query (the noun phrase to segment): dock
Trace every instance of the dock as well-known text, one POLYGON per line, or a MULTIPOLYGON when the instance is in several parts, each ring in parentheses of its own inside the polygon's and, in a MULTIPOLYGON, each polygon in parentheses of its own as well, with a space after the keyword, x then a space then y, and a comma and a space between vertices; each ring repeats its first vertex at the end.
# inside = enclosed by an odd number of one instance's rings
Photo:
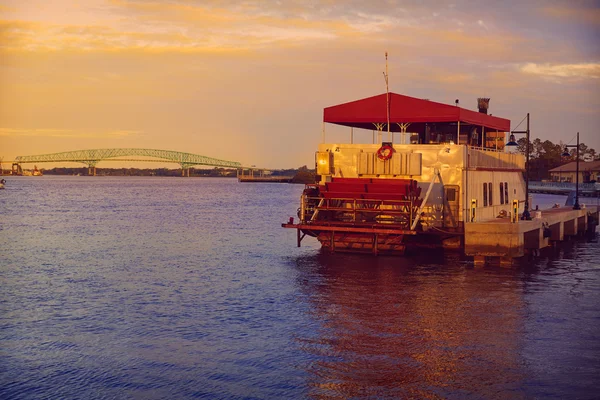
MULTIPOLYGON (((568 194, 576 191, 576 184, 569 182, 552 182, 530 181, 529 184, 529 192, 532 193, 557 194, 568 194)), ((579 197, 600 197, 600 183, 579 183, 579 197)))
POLYGON ((497 218, 496 220, 466 223, 465 227, 464 244, 465 255, 474 257, 475 265, 481 265, 488 262, 512 265, 514 259, 521 257, 527 254, 536 254, 541 249, 575 236, 583 235, 588 229, 595 228, 599 219, 599 206, 582 207, 579 211, 569 207, 555 208, 532 212, 532 220, 518 220, 514 222, 507 218, 497 218))
POLYGON ((271 170, 263 168, 257 168, 255 165, 250 167, 245 167, 237 170, 237 177, 239 182, 250 183, 289 183, 293 180, 293 176, 282 175, 272 174, 277 170, 271 170))
POLYGON ((238 179, 239 182, 251 182, 256 183, 260 182, 277 183, 290 183, 294 177, 284 176, 239 176, 238 179))

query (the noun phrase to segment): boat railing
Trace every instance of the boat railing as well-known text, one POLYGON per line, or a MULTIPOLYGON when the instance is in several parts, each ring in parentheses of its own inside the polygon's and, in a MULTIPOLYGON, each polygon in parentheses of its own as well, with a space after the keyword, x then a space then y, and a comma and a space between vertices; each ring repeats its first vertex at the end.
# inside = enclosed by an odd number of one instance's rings
POLYGON ((470 147, 469 145, 468 150, 468 168, 484 168, 507 169, 516 169, 523 170, 525 166, 525 158, 519 153, 510 153, 491 151, 489 149, 470 147))
POLYGON ((368 225, 379 224, 406 228, 411 226, 417 207, 416 202, 411 199, 407 200, 390 200, 386 199, 339 197, 312 197, 304 195, 301 203, 300 218, 303 223, 341 223, 357 225, 368 225))
POLYGON ((469 149, 471 149, 483 151, 498 153, 505 153, 505 150, 503 149, 499 149, 486 147, 474 146, 466 144, 469 149))

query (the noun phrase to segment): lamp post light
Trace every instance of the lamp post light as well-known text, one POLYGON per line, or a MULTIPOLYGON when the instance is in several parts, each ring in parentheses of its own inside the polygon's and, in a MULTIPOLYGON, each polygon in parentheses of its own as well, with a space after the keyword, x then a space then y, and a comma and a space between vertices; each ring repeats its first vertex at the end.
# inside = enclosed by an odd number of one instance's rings
POLYGON ((515 134, 526 134, 526 158, 525 195, 525 200, 524 211, 522 215, 522 220, 531 220, 531 216, 529 210, 529 172, 530 144, 530 122, 529 113, 527 113, 527 129, 524 131, 512 131, 508 141, 505 146, 510 147, 515 146, 519 146, 515 139, 515 134))
POLYGON ((579 198, 578 194, 579 174, 579 132, 577 132, 577 144, 575 145, 565 145, 565 149, 563 154, 561 155, 564 157, 569 157, 570 155, 568 151, 568 148, 576 148, 576 184, 575 201, 573 207, 574 210, 580 210, 580 207, 578 199, 579 198))

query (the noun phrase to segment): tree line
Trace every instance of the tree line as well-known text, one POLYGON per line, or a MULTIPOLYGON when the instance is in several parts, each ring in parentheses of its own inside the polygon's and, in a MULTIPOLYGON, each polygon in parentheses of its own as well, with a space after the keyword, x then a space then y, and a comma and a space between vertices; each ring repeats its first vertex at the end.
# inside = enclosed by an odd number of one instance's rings
MULTIPOLYGON (((566 148, 564 143, 562 141, 556 144, 548 140, 543 141, 537 138, 529 143, 529 149, 530 155, 529 164, 529 176, 530 180, 544 180, 550 178, 549 170, 576 160, 577 149, 572 147, 566 148), (562 156, 566 149, 570 156, 562 156)), ((600 155, 592 148, 580 142, 579 147, 579 157, 580 161, 587 161, 600 160, 600 155)), ((517 142, 517 150, 525 156, 526 152, 527 139, 522 137, 517 142)))
MULTIPOLYGON (((96 174, 100 176, 172 176, 174 177, 181 176, 181 169, 158 168, 152 169, 128 168, 96 168, 96 174)), ((271 172, 271 176, 286 176, 293 177, 293 182, 301 182, 310 183, 314 182, 315 176, 315 171, 307 168, 307 166, 303 166, 295 169, 276 170, 271 172)), ((230 177, 234 178, 238 175, 235 168, 192 168, 190 170, 190 177, 230 177)), ((42 169, 43 173, 47 175, 76 175, 85 176, 89 174, 88 167, 57 167, 50 169, 42 169)), ((6 174, 10 174, 10 170, 5 170, 6 174)))

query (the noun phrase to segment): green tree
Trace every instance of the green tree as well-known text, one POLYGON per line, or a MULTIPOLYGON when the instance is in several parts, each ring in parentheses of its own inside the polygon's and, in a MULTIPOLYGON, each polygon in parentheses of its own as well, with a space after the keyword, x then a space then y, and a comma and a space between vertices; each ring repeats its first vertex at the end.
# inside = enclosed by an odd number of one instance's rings
MULTIPOLYGON (((561 157, 565 150, 565 145, 560 141, 557 145, 549 140, 542 141, 536 137, 529 145, 529 150, 530 154, 529 161, 529 172, 531 180, 540 180, 549 179, 549 170, 576 159, 576 149, 568 147, 570 157, 561 157)), ((594 149, 589 147, 583 143, 580 143, 580 159, 600 159, 600 158, 594 149)), ((517 151, 526 156, 526 146, 527 142, 525 137, 520 137, 517 142, 517 151)))

